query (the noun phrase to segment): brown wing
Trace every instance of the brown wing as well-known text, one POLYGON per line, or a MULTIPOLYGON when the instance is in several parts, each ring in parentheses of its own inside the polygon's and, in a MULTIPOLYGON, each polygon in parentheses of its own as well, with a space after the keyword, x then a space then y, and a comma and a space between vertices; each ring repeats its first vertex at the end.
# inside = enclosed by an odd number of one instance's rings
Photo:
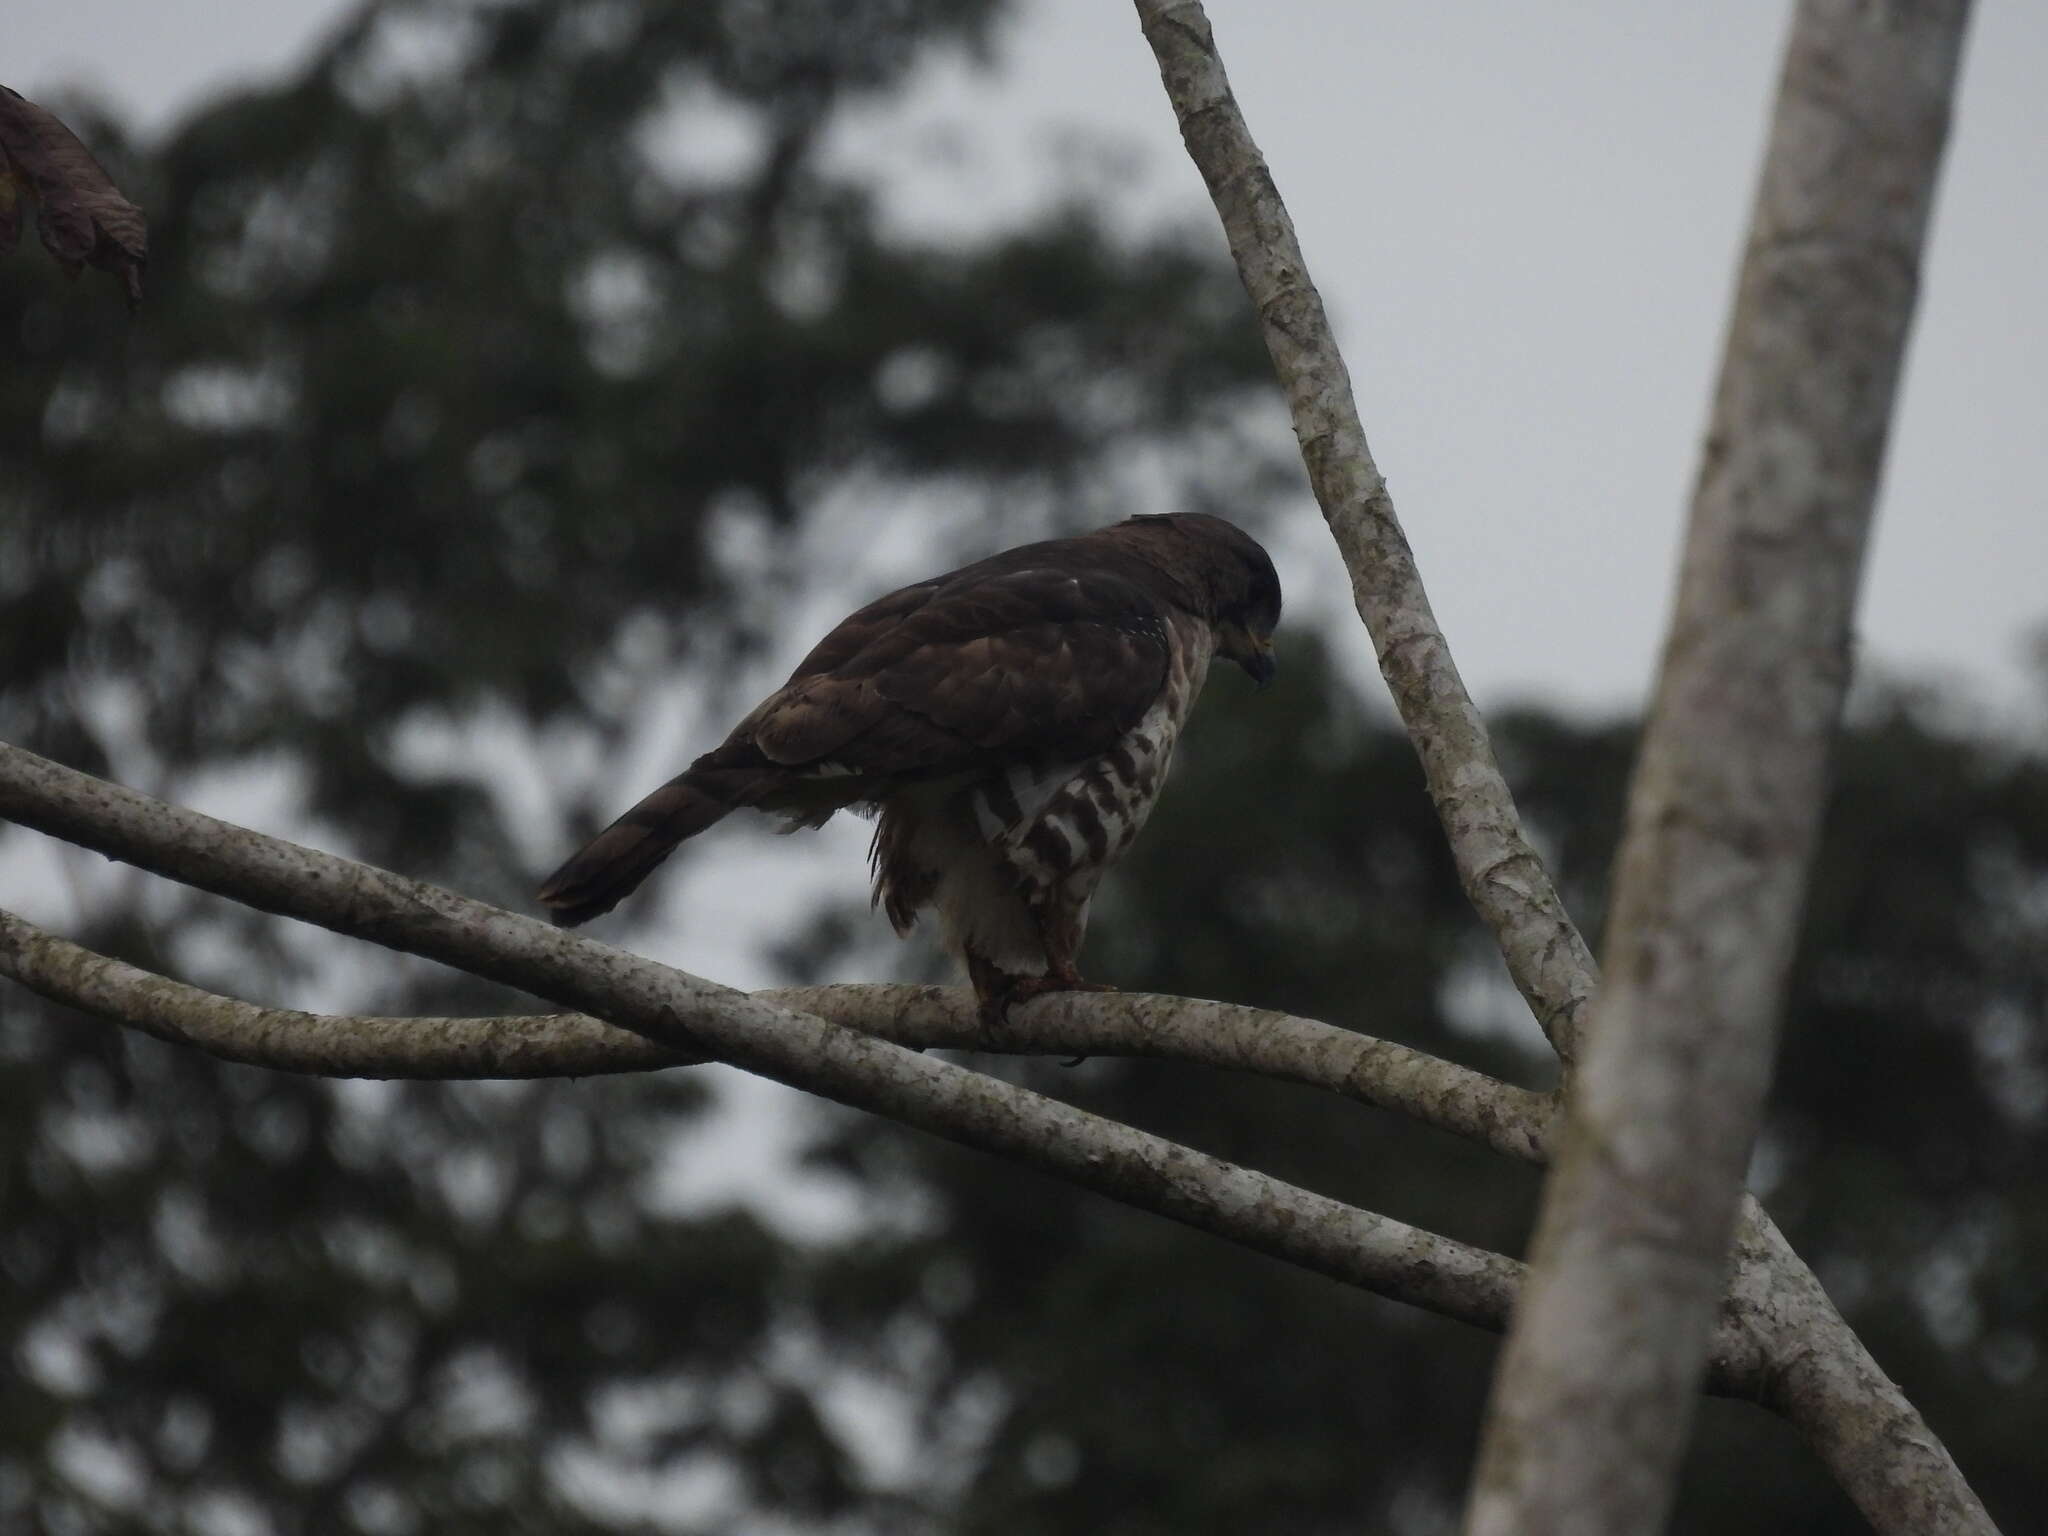
POLYGON ((942 775, 1021 755, 1078 760, 1107 750, 1142 717, 1166 684, 1169 640, 1163 604, 1131 575, 1064 563, 1042 545, 892 594, 849 617, 813 651, 785 686, 752 713, 720 753, 749 746, 777 765, 861 777, 942 775))

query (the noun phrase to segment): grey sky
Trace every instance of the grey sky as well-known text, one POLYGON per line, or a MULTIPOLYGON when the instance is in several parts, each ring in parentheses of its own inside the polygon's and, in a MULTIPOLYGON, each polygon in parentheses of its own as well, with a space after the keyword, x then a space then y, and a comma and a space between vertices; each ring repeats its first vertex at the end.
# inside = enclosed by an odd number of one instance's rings
MULTIPOLYGON (((1209 7, 1247 115, 1296 214, 1310 263, 1339 321, 1368 427, 1463 670, 1482 699, 1532 693, 1584 706, 1633 706, 1651 670, 1787 7, 1774 3, 1644 7, 1638 0, 1581 0, 1571 7, 1216 1, 1209 7)), ((2048 262, 2048 8, 2029 0, 1981 4, 1862 615, 1865 657, 1891 668, 1961 680, 2003 706, 2027 697, 2021 638, 2047 617, 2048 262)), ((1130 9, 1098 0, 1031 0, 1012 29, 994 82, 958 67, 933 71, 910 108, 861 122, 843 149, 884 173, 900 217, 918 227, 972 226, 1047 197, 1063 165, 1128 177, 1123 201, 1140 217, 1207 217, 1130 9), (1077 132, 1127 144, 1130 164, 1076 151, 1077 132)), ((328 0, 220 0, 203 11, 130 0, 34 0, 9 20, 8 82, 31 93, 82 81, 162 128, 205 92, 285 66, 342 11, 328 0)), ((1334 605, 1343 591, 1333 562, 1304 580, 1334 605)))

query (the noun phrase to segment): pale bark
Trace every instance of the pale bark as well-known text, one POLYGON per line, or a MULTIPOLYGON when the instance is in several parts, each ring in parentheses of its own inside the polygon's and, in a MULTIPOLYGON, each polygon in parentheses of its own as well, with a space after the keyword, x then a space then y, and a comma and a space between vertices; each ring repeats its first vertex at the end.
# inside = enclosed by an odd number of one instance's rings
POLYGON ((1731 1327, 1755 1337, 1768 1365, 1745 1383, 1745 1394, 1791 1423, 1881 1536, 1998 1536, 1995 1526, 1944 1446, 1896 1383, 1890 1380, 1828 1298, 1816 1277, 1752 1198, 1744 1197, 1737 1226, 1734 1273, 1708 1355, 1708 1389, 1721 1391, 1731 1327))
POLYGON ((1411 736, 1468 897, 1494 935, 1515 983, 1568 1068, 1576 1055, 1581 1018, 1594 990, 1593 959, 1526 836, 1480 715, 1462 682, 1430 605, 1408 543, 1363 431, 1346 368, 1279 193, 1233 97, 1205 13, 1195 0, 1137 0, 1137 8, 1189 152, 1207 184, 1284 390, 1311 485, 1349 573, 1357 609, 1369 632, 1394 702, 1411 736))
MULTIPOLYGON (((1147 994, 1054 993, 1015 1010, 995 1038, 982 1026, 970 991, 956 987, 868 984, 770 989, 749 994, 758 1001, 816 1016, 913 1050, 942 1049, 1017 1054, 1148 1057, 1237 1070, 1302 1084, 1398 1113, 1481 1144, 1519 1161, 1539 1163, 1554 1099, 1410 1048, 1318 1021, 1225 1003, 1147 994)), ((674 1049, 580 1013, 488 1017, 340 1016, 265 1007, 172 980, 85 948, 0 909, 0 974, 67 1006, 242 1064, 322 1076, 394 1079, 521 1079, 616 1074, 699 1064, 711 1057, 674 1049)))
POLYGON ((1850 622, 1947 126, 1967 4, 1962 0, 1879 6, 1859 0, 1804 0, 1794 23, 1683 560, 1677 606, 1633 783, 1609 927, 1611 953, 1532 1247, 1532 1277, 1501 1358, 1467 1520, 1472 1536, 1629 1536, 1662 1528, 1690 1424, 1748 1158, 1757 1131, 1850 662, 1850 622))
MULTIPOLYGON (((905 987, 793 988, 755 1001, 595 944, 568 955, 595 954, 602 987, 610 957, 626 962, 633 1006, 645 1011, 644 977, 675 983, 699 1013, 733 1003, 734 1029, 760 1016, 751 1001, 825 1011, 846 1026, 882 1030, 910 1043, 1013 1051, 1158 1054, 1283 1077, 1405 1113, 1522 1159, 1541 1155, 1552 1100, 1394 1045, 1282 1015, 1175 998, 1045 997, 1015 1012, 998 1041, 985 1039, 959 989, 905 987)), ((261 1008, 137 970, 9 917, 0 922, 0 971, 60 1001, 237 1061, 323 1073, 381 1076, 569 1075, 704 1060, 704 1050, 659 1044, 581 1014, 498 1019, 358 1019, 261 1008)), ((1193 1153, 1079 1113, 1039 1116, 1036 1097, 969 1073, 976 1100, 998 1116, 1014 1104, 1001 1137, 955 1137, 1260 1251, 1486 1328, 1504 1327, 1518 1265, 1448 1244, 1455 1271, 1443 1286, 1430 1271, 1439 1240, 1317 1198, 1193 1153), (1294 1229, 1303 1209, 1363 1219, 1348 1235, 1302 1243, 1294 1229), (1175 1167, 1180 1183, 1112 1177, 1131 1149, 1175 1167), (1370 1250, 1341 1263, 1343 1247, 1350 1242, 1370 1250)), ((1757 1401, 1791 1418, 1865 1507, 1902 1514, 1873 1520, 1886 1533, 1970 1529, 1947 1518, 1969 1493, 1907 1401, 1879 1370, 1768 1221, 1754 1207, 1711 1353, 1707 1390, 1757 1401)), ((561 938, 554 930, 420 884, 175 809, 0 744, 0 815, 237 900, 473 968, 446 946, 445 922, 506 920, 514 932, 561 938)), ((886 1092, 837 1092, 820 1080, 768 1071, 788 1081, 887 1113, 886 1092)), ((691 1015, 662 1001, 653 1013, 665 1037, 691 1015)), ((480 963, 475 970, 522 984, 513 973, 480 963)), ((498 954, 490 942, 462 954, 498 954)))
MULTIPOLYGON (((547 924, 378 868, 308 849, 161 802, 0 743, 0 816, 256 908, 450 965, 599 1017, 685 1056, 709 1057, 1009 1159, 1368 1290, 1491 1329, 1503 1327, 1521 1266, 1510 1259, 1355 1208, 951 1063, 928 1057, 812 1015, 771 1004, 547 924)), ((347 1020, 319 1019, 328 1053, 347 1020)))
MULTIPOLYGON (((1355 598, 1418 754, 1470 900, 1493 932, 1513 979, 1568 1067, 1567 1083, 1599 972, 1526 838, 1482 724, 1452 664, 1356 413, 1348 375, 1277 189, 1232 96, 1207 18, 1195 0, 1135 0, 1189 151, 1211 194, 1288 399, 1310 482, 1351 576, 1355 598)), ((1776 1374, 1758 1399, 1788 1414, 1877 1529, 1891 1536, 1992 1530, 1981 1506, 1919 1414, 1872 1360, 1762 1209, 1745 1195, 1728 1306, 1777 1359, 1776 1374)))

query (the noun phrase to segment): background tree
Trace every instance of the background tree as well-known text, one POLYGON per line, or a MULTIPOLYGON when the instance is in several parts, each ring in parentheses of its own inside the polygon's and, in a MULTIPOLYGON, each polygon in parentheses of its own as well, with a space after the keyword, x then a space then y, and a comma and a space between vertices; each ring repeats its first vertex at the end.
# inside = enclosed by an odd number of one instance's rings
MULTIPOLYGON (((153 215, 152 301, 136 326, 17 259, 0 294, 0 330, 21 340, 0 418, 5 737, 158 788, 275 795, 362 852, 511 902, 607 794, 587 765, 655 728, 641 713, 703 695, 662 681, 720 675, 761 648, 764 625, 815 578, 790 564, 850 496, 881 503, 941 486, 952 509, 929 541, 1008 542, 1105 515, 1131 445, 1205 441, 1218 457, 1260 361, 1225 269, 1176 245, 1121 245, 1086 208, 968 249, 937 249, 885 236, 863 186, 820 169, 817 147, 841 110, 892 91, 922 56, 983 46, 991 5, 902 7, 369 6, 297 78, 211 107, 146 157, 93 113, 66 114, 153 215), (569 738, 585 764, 542 837, 521 826, 520 759, 569 738), (663 160, 674 117, 717 115, 758 151, 717 173, 663 160)), ((825 1433, 787 1314, 805 1258, 744 1215, 678 1219, 651 1185, 701 1096, 686 1078, 576 1088, 343 1091, 79 1034, 12 992, 6 1000, 8 1338, 2 1501, 52 1530, 126 1519, 179 1530, 246 1506, 287 1528, 569 1521, 606 1502, 589 1467, 715 1465, 740 1502, 801 1514, 838 1507, 848 1453, 825 1433), (716 1452, 738 1444, 778 1448, 756 1467, 716 1452), (650 1407, 689 1396, 686 1425, 650 1407)), ((195 975, 362 990, 335 958, 203 898, 169 897, 77 870, 94 942, 195 975)), ((479 985, 418 972, 375 993, 390 1006, 478 1006, 479 985)))
MULTIPOLYGON (((4 517, 9 737, 134 780, 275 794, 278 768, 314 816, 366 855, 516 903, 529 874, 504 758, 576 735, 618 748, 684 661, 696 680, 761 643, 762 578, 793 594, 815 575, 734 556, 746 528, 792 558, 852 484, 882 495, 940 486, 976 547, 1107 514, 1119 460, 1144 440, 1213 441, 1258 375, 1232 279, 1201 256, 1119 247, 1088 214, 967 253, 906 248, 808 154, 837 102, 894 86, 917 51, 980 37, 985 10, 879 11, 842 33, 734 7, 710 20, 514 9, 451 27, 455 78, 406 79, 375 11, 292 84, 209 112, 122 179, 158 217, 151 316, 131 333, 17 263, 0 297, 35 366, 10 372, 4 517), (635 154, 651 114, 709 80, 777 146, 731 185, 679 187, 635 154), (433 746, 450 729, 489 745, 489 769, 433 746)), ((579 1085, 342 1088, 221 1065, 52 1013, 5 994, 7 1332, 21 1368, 0 1391, 0 1500, 53 1530, 120 1523, 203 1529, 243 1513, 282 1529, 667 1527, 729 1530, 751 1518, 888 1530, 1437 1529, 1456 1506, 1489 1350, 1484 1340, 873 1122, 828 1115, 817 1157, 854 1196, 850 1239, 796 1241, 746 1214, 679 1215, 662 1186, 699 1101, 686 1073, 579 1085)), ((1766 1169, 1772 1206, 2009 1520, 2037 1500, 2039 1254, 2041 953, 2042 765, 1891 699, 1852 738, 1813 910, 1766 1169)), ((1288 1007, 1510 1071, 1518 1061, 1405 745, 1303 644, 1254 716, 1218 689, 1149 835, 1114 884, 1091 964, 1132 983, 1288 1007)), ((1534 1181, 1463 1146, 1286 1088, 1154 1063, 1010 1068, 1115 1114, 1490 1246, 1514 1248, 1534 1181)), ((1581 914, 1597 912, 1630 733, 1526 715, 1502 731, 1505 757, 1581 914)), ((88 876, 96 943, 246 992, 351 985, 319 948, 266 938, 210 901, 106 889, 88 876)), ((1856 1517, 1778 1429, 1727 1406, 1694 1456, 1684 1528, 1857 1529, 1856 1517)), ((481 988, 421 976, 379 1007, 488 1006, 481 988)), ((819 972, 850 928, 828 917, 789 962, 819 972)), ((1239 515, 1264 482, 1232 487, 1209 452, 1194 467, 1239 515)))

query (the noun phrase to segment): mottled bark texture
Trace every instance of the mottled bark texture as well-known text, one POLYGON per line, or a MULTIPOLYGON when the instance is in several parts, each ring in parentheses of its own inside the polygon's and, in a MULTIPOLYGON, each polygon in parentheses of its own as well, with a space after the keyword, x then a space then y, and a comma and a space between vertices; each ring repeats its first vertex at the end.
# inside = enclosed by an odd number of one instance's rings
MULTIPOLYGON (((1356 414, 1348 377, 1277 189, 1233 99, 1207 18, 1194 0, 1135 0, 1191 157, 1208 185, 1288 399, 1313 489, 1337 542, 1395 702, 1413 738, 1470 899, 1493 931, 1516 984, 1570 1070, 1599 977, 1593 960, 1525 837, 1483 728, 1449 657, 1356 414)), ((1978 1501, 1915 1409, 1877 1366, 1756 1201, 1744 1195, 1724 1318, 1743 1326, 1773 1362, 1751 1395, 1790 1418, 1877 1529, 1889 1536, 1991 1530, 1978 1501)), ((1912 9, 1872 4, 1857 11, 1872 27, 1912 32, 1923 19, 1912 9)), ((1832 107, 1853 128, 1857 98, 1837 90, 1832 107)), ((1926 54, 1922 83, 1942 73, 1942 61, 1926 54)), ((1796 256, 1799 237, 1794 227, 1785 255, 1796 256)), ((1948 4, 1934 21, 1944 25, 1957 8, 1948 4)))
MULTIPOLYGON (((1310 1086, 1400 1113, 1524 1162, 1541 1162, 1554 1099, 1401 1045, 1305 1018, 1224 1003, 1146 994, 1053 993, 1015 1010, 993 1038, 965 989, 907 984, 864 984, 772 989, 751 994, 756 1000, 819 1017, 913 1050, 944 1049, 1014 1054, 1150 1057, 1244 1071, 1310 1086)), ((708 1054, 676 1050, 582 1013, 449 1017, 336 1016, 269 1008, 205 991, 95 953, 0 909, 0 973, 56 1002, 240 1064, 324 1076, 393 1079, 521 1079, 616 1074, 703 1063, 708 1054)))
MULTIPOLYGON (((415 1077, 529 1076, 654 1069, 718 1058, 1000 1154, 1304 1267, 1495 1331, 1505 1327, 1522 1268, 1513 1261, 1366 1213, 1002 1083, 868 1038, 873 1031, 914 1046, 1157 1055, 1261 1072, 1403 1111, 1522 1159, 1539 1159, 1553 1100, 1411 1050, 1286 1015, 1182 999, 1086 995, 1049 996, 1018 1010, 992 1041, 963 989, 901 986, 798 988, 750 997, 458 895, 164 804, 0 744, 0 816, 245 903, 598 1009, 625 1029, 582 1013, 477 1019, 358 1018, 269 1009, 204 991, 91 952, 12 914, 0 913, 0 973, 60 1002, 233 1061, 323 1075, 415 1077)), ((1758 1399, 1768 1391, 1775 1301, 1734 1297, 1715 1345, 1710 1390, 1758 1399)))
MULTIPOLYGON (((1470 1536, 1631 1536, 1663 1527, 1723 1284, 1745 1166, 1757 1131, 1850 662, 1851 616, 1948 122, 1967 4, 1962 0, 1804 0, 1794 22, 1684 551, 1677 603, 1635 775, 1617 871, 1606 971, 1532 1247, 1532 1275, 1499 1367, 1467 1522, 1470 1536)), ((1982 1511, 1926 1509, 1914 1530, 1972 1529, 1982 1511)))
POLYGON ((1231 92, 1206 15, 1194 0, 1138 0, 1137 9, 1191 157, 1206 181, 1285 393, 1311 485, 1350 575, 1356 607, 1371 636, 1389 689, 1417 750, 1430 794, 1445 827, 1464 890, 1496 938, 1513 978, 1551 1042, 1569 1067, 1593 987, 1593 959, 1525 835, 1481 718, 1454 664, 1361 424, 1348 374, 1279 193, 1231 92))
MULTIPOLYGON (((208 993, 95 954, 10 915, 0 916, 0 972, 60 1002, 235 1061, 322 1074, 408 1077, 569 1075, 678 1065, 717 1056, 707 1028, 686 1039, 686 1026, 731 1002, 726 1028, 743 1032, 792 1008, 798 1030, 842 1025, 911 1045, 1020 1052, 1157 1055, 1263 1072, 1399 1111, 1522 1159, 1541 1159, 1554 1101, 1399 1046, 1282 1015, 1184 999, 1078 995, 1047 997, 1014 1012, 997 1041, 988 1039, 961 989, 914 987, 793 988, 752 999, 443 891, 175 809, 0 744, 0 815, 233 899, 447 961, 557 997, 568 993, 546 977, 595 957, 579 985, 608 997, 613 962, 626 966, 622 994, 669 1044, 578 1014, 491 1019, 359 1019, 268 1009, 208 993), (449 924, 499 929, 506 944, 530 934, 569 949, 535 966, 501 959, 500 938, 450 939, 449 924)), ((809 1063, 795 1035, 798 1070, 766 1074, 930 1128, 1280 1258, 1493 1330, 1504 1327, 1519 1266, 1329 1202, 1088 1115, 1039 1112, 1043 1100, 972 1073, 905 1088, 892 1080, 900 1054, 881 1049, 871 1082, 846 1041, 832 1059, 809 1063), (967 1084, 966 1131, 888 1108, 907 1093, 947 1093, 955 1081, 967 1084), (1296 1230, 1301 1211, 1321 1212, 1334 1226, 1296 1230), (830 1086, 852 1074, 867 1085, 849 1092, 830 1086), (1118 1177, 1135 1160, 1140 1176, 1118 1177)), ((1770 1405, 1803 1427, 1851 1490, 1895 1478, 1902 1445, 1937 1460, 1942 1452, 1766 1220, 1753 1208, 1708 1364, 1707 1390, 1770 1405)))
MULTIPOLYGON (((1487 1328, 1503 1327, 1521 1270, 1515 1261, 1350 1206, 961 1067, 712 983, 592 940, 391 872, 295 845, 169 805, 0 743, 0 816, 256 908, 448 964, 604 1019, 685 1057, 710 1057, 1003 1157, 1363 1288, 1487 1328)), ((175 1016, 174 982, 144 977, 156 987, 150 1013, 190 1040, 194 1027, 175 1016)), ((42 972, 50 980, 97 957, 81 952, 45 956, 42 972)), ((308 1050, 331 1052, 347 1021, 305 1015, 324 1037, 308 1050)), ((33 950, 33 931, 18 922, 7 927, 0 951, 33 950)), ((258 1009, 263 1027, 276 1027, 281 1016, 258 1009)), ((142 974, 98 978, 101 988, 142 974)))

